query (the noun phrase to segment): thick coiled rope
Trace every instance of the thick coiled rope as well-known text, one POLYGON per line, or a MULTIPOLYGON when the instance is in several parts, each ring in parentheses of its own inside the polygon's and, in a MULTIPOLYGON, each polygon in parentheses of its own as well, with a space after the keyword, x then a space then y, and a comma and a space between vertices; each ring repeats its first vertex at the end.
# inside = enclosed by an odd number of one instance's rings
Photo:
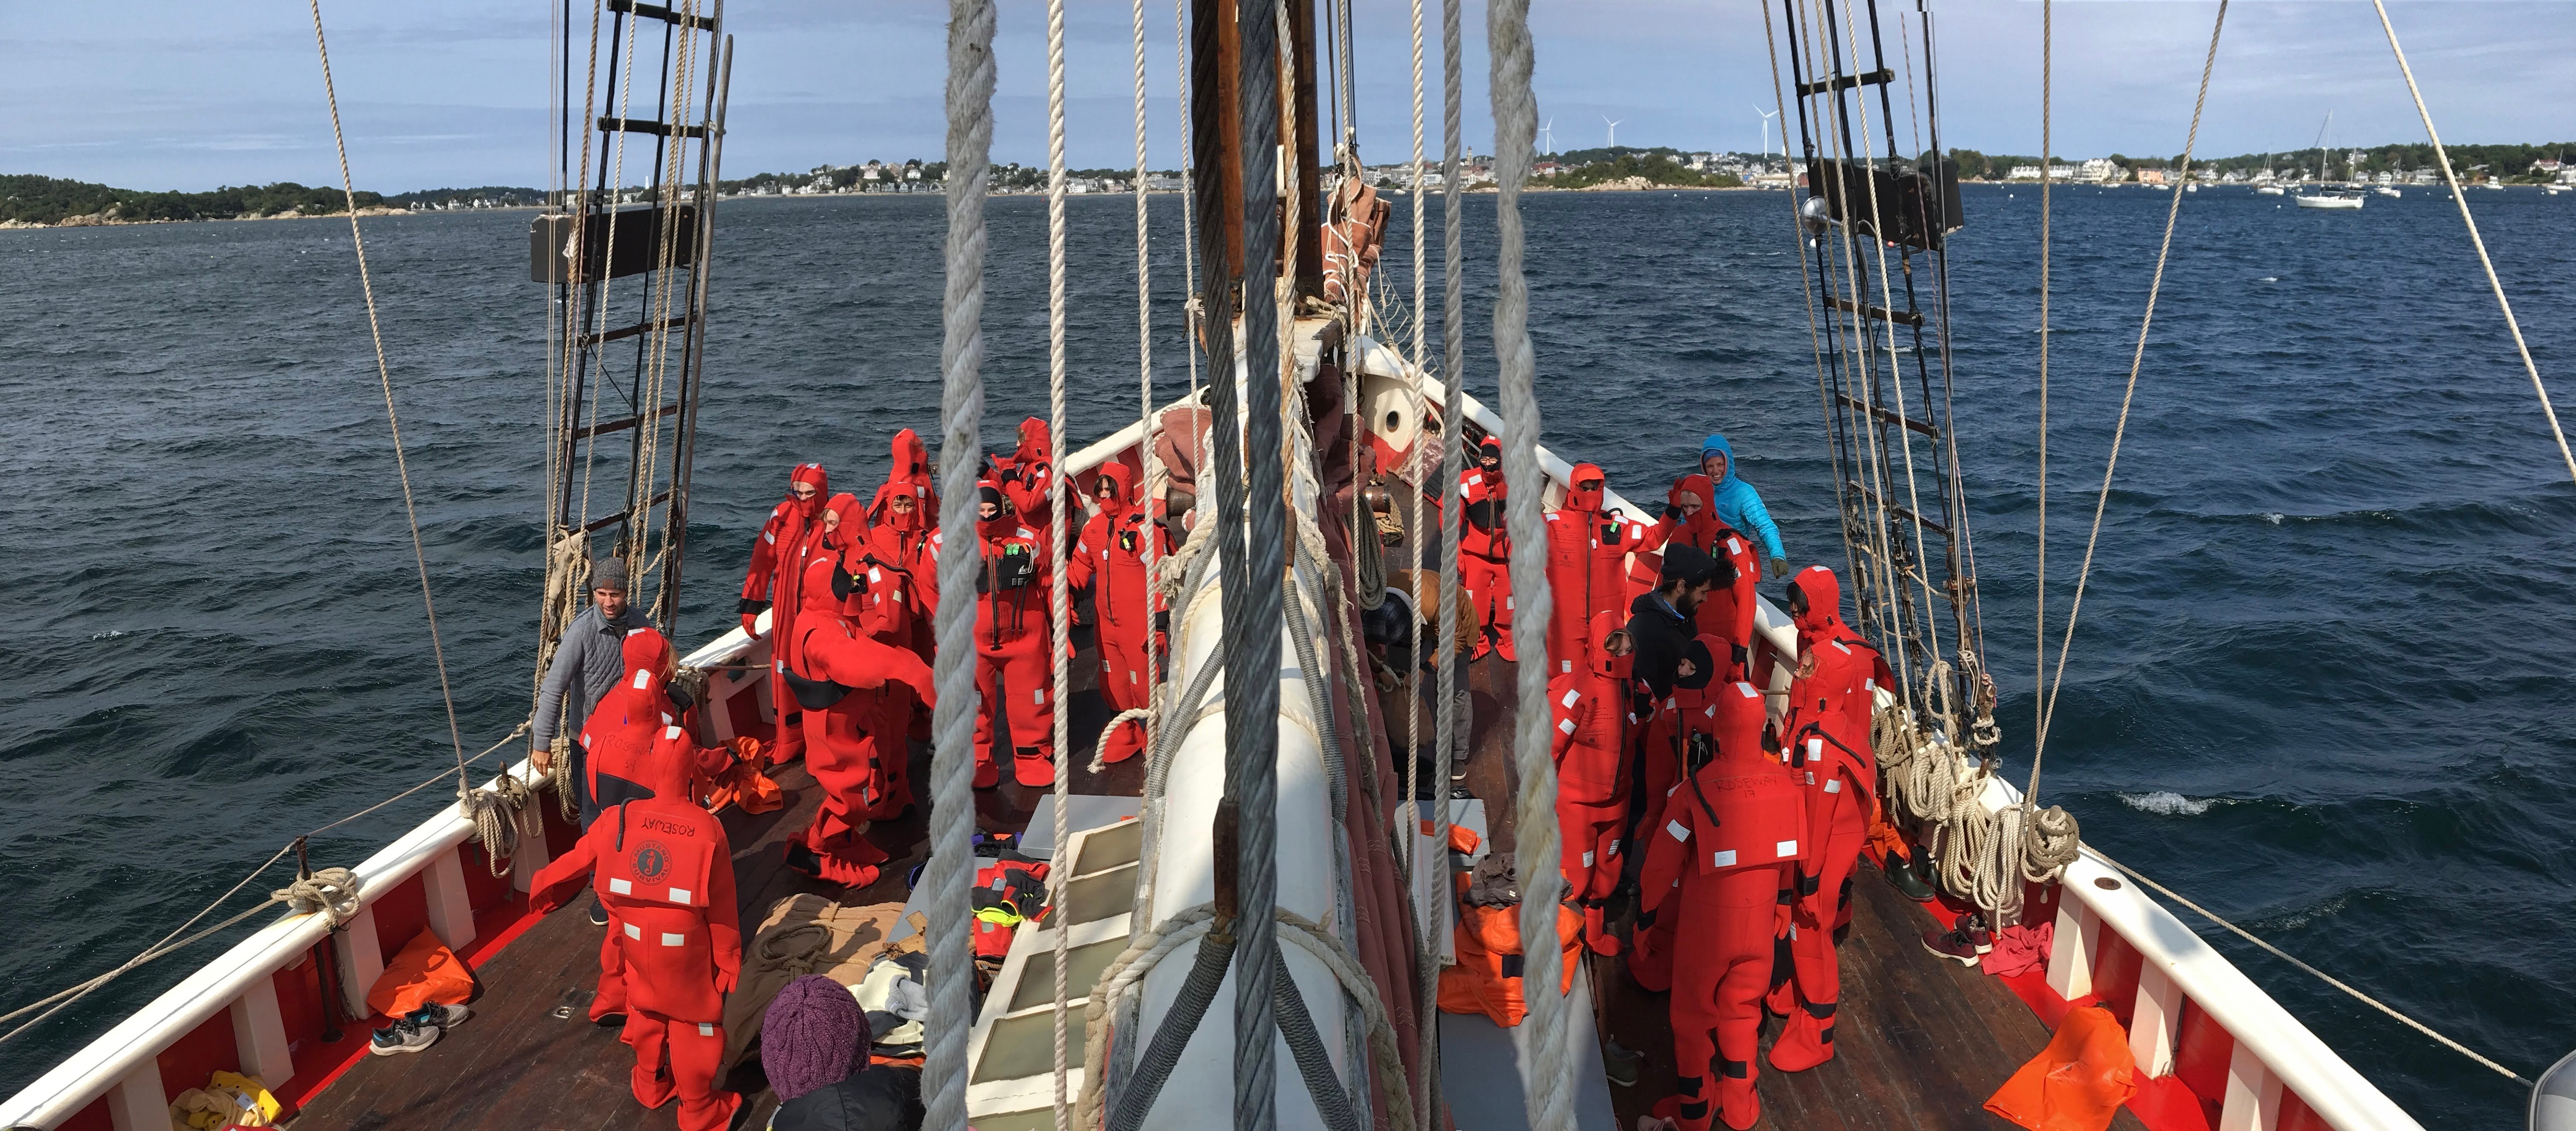
MULTIPOLYGON (((943 298, 941 485, 943 542, 937 568, 943 593, 971 594, 982 553, 976 524, 976 475, 981 461, 983 268, 987 242, 984 212, 992 132, 995 14, 991 0, 951 0, 948 34, 946 283, 943 298)), ((974 667, 974 602, 942 601, 936 617, 934 741, 930 849, 926 872, 931 987, 923 1097, 929 1131, 961 1131, 966 1127, 966 1045, 974 1002, 968 895, 971 876, 973 733, 978 704, 974 667)))
POLYGON ((272 893, 272 899, 286 903, 292 912, 299 914, 323 914, 334 931, 351 920, 363 908, 358 879, 352 869, 335 867, 317 870, 310 876, 297 879, 288 886, 272 893))
POLYGON ((491 790, 460 788, 458 798, 460 815, 473 826, 475 839, 485 853, 490 874, 495 877, 507 875, 526 829, 525 822, 534 796, 530 786, 513 770, 500 775, 491 790))
POLYGON ((1917 727, 1900 706, 1890 703, 1873 715, 1872 744, 1895 816, 1933 831, 1925 846, 1938 845, 1936 879, 1947 894, 1971 901, 2000 925, 2019 921, 2025 883, 2051 883, 2080 851, 2080 824, 2060 806, 2034 809, 2027 799, 1990 813, 1980 801, 1988 779, 1973 771, 1959 747, 1917 727))

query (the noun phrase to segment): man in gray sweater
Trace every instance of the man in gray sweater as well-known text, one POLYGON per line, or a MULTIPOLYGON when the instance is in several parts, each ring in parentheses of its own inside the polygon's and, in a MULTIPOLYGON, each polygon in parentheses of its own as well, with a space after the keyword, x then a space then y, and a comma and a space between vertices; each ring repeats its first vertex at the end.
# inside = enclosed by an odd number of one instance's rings
MULTIPOLYGON (((624 678, 622 645, 629 630, 643 625, 628 607, 628 573, 623 559, 605 557, 594 560, 590 574, 592 604, 569 623, 549 666, 541 688, 532 727, 532 762, 542 772, 550 767, 552 742, 559 732, 577 738, 591 709, 624 678)), ((585 827, 594 809, 587 793, 582 750, 576 740, 571 746, 571 770, 585 827)))

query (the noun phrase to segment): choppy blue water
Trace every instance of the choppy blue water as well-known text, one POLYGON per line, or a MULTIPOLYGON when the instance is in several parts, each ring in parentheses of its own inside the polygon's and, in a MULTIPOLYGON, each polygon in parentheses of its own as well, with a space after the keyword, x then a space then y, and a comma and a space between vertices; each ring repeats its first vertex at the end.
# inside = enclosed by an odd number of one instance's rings
MULTIPOLYGON (((2576 501, 2448 200, 2421 191, 2353 213, 2297 212, 2276 199, 2215 190, 2188 197, 2041 789, 2107 851, 2527 1074, 2576 1044, 2570 704, 2576 701, 2576 501)), ((1 1008, 103 970, 169 929, 281 843, 437 772, 448 750, 344 222, 295 221, 0 233, 0 453, 0 756, 16 786, 0 799, 0 883, 15 911, 0 933, 1 1008)), ((1533 320, 1550 445, 1607 466, 1615 485, 1645 499, 1690 464, 1702 433, 1725 429, 1801 560, 1841 562, 1787 200, 1782 194, 1547 194, 1529 199, 1533 320)), ((756 524, 794 461, 823 459, 840 482, 874 486, 892 429, 935 425, 941 217, 936 198, 729 202, 722 209, 684 637, 720 630, 756 524)), ((540 562, 543 295, 524 276, 524 212, 369 220, 368 239, 467 745, 480 750, 526 713, 540 562)), ((1953 257, 1959 424, 2013 774, 2027 773, 2033 678, 2037 202, 2029 190, 1973 189, 1953 257)), ((2057 195, 2049 607, 2065 609, 2169 195, 2084 189, 2057 195)), ((2219 937, 2220 949, 2419 1117, 2503 1125, 2521 1110, 2518 1089, 2251 949, 2219 937)), ((1073 201, 1075 432, 1093 437, 1133 417, 1137 385, 1131 204, 1119 199, 1073 201)), ((2565 256, 2576 200, 2517 190, 2472 200, 2545 373, 2576 382, 2576 286, 2565 256)), ((994 203, 989 445, 1045 403, 1043 202, 994 203)), ((128 978, 0 1050, 0 1088, 14 1088, 184 973, 186 956, 128 978)), ((1470 389, 1490 392, 1491 196, 1468 203, 1470 389)), ((1156 199, 1160 387, 1180 387, 1178 198, 1156 199)), ((352 863, 444 802, 435 789, 316 840, 319 863, 352 863)), ((1400 203, 1386 271, 1409 272, 1409 221, 1400 203)))

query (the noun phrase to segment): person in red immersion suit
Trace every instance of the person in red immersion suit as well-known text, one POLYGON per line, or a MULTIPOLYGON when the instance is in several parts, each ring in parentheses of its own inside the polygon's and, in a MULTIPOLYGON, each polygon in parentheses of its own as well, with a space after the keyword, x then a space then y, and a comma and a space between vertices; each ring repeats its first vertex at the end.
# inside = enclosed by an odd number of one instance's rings
POLYGON ((1649 528, 1604 508, 1604 476, 1597 466, 1585 462, 1572 467, 1563 507, 1546 514, 1547 568, 1554 608, 1546 631, 1552 678, 1581 671, 1590 645, 1587 633, 1592 621, 1601 614, 1624 611, 1632 599, 1625 580, 1628 554, 1648 549, 1649 528))
MULTIPOLYGON (((1099 509, 1087 522, 1067 568, 1069 585, 1093 588, 1097 642, 1101 663, 1101 692, 1114 712, 1148 707, 1153 692, 1148 683, 1148 650, 1156 646, 1151 584, 1145 556, 1149 545, 1158 560, 1173 549, 1165 526, 1151 521, 1146 508, 1136 500, 1135 469, 1114 459, 1102 465, 1094 489, 1099 509)), ((1114 731, 1100 752, 1102 761, 1116 764, 1142 750, 1145 736, 1142 721, 1130 719, 1114 731)))
POLYGON ((979 484, 977 535, 981 558, 976 595, 977 686, 981 701, 977 724, 975 786, 986 789, 999 784, 1000 770, 994 752, 997 723, 1011 749, 1014 778, 1022 786, 1044 786, 1053 782, 1052 697, 1050 583, 1045 567, 1047 553, 1038 533, 1005 510, 1002 486, 989 480, 979 484))
POLYGON ((1834 1019, 1839 999, 1839 968, 1832 935, 1850 898, 1850 880, 1866 835, 1868 814, 1877 780, 1870 736, 1872 701, 1882 669, 1877 650, 1848 628, 1839 617, 1839 585, 1829 568, 1812 565, 1792 578, 1787 603, 1799 635, 1800 655, 1783 729, 1785 762, 1803 792, 1815 849, 1800 873, 1791 927, 1792 983, 1773 992, 1770 1003, 1790 1021, 1769 1055, 1772 1066, 1783 1071, 1800 1071, 1833 1058, 1834 1019))
POLYGON ((1669 492, 1666 510, 1652 536, 1655 546, 1685 543, 1735 567, 1735 581, 1712 590, 1695 614, 1697 628, 1725 643, 1717 654, 1736 678, 1752 679, 1750 649, 1756 616, 1756 584, 1763 564, 1752 540, 1726 525, 1707 503, 1715 491, 1706 475, 1695 473, 1678 478, 1669 492))
MULTIPOLYGON (((687 711, 692 704, 669 682, 675 671, 675 655, 667 639, 657 630, 648 627, 629 630, 621 647, 626 676, 618 687, 607 694, 588 716, 579 740, 584 749, 583 767, 589 792, 581 817, 586 828, 603 809, 626 800, 657 795, 648 783, 657 780, 664 762, 682 767, 683 781, 691 770, 710 775, 725 768, 731 754, 723 748, 699 748, 692 738, 687 711)), ((692 800, 684 788, 670 797, 683 801, 692 800)))
POLYGON ((1656 928, 1691 941, 1669 957, 1673 965, 1670 1023, 1674 1033, 1679 1126, 1687 1131, 1706 1129, 1713 1113, 1737 1131, 1753 1127, 1760 1112, 1753 1068, 1781 901, 1812 852, 1798 783, 1764 751, 1763 732, 1767 717, 1763 694, 1749 683, 1734 680, 1710 686, 1708 725, 1692 743, 1693 769, 1666 797, 1658 828, 1640 834, 1648 843, 1641 883, 1656 928))
POLYGON ((1552 752, 1558 776, 1557 808, 1568 897, 1583 909, 1587 942, 1598 954, 1616 954, 1619 948, 1604 919, 1604 905, 1621 876, 1620 842, 1627 787, 1621 759, 1627 723, 1625 685, 1632 648, 1621 617, 1605 611, 1592 619, 1579 670, 1561 674, 1549 683, 1550 707, 1556 735, 1552 752))
POLYGON ((1478 465, 1461 472, 1459 495, 1464 520, 1460 526, 1459 577, 1477 623, 1484 633, 1474 659, 1498 650, 1506 661, 1517 658, 1512 639, 1513 600, 1508 573, 1509 544, 1504 515, 1507 492, 1501 465, 1502 446, 1498 438, 1487 436, 1478 450, 1478 465))
POLYGON ((549 863, 531 882, 531 906, 541 914, 561 906, 588 881, 611 916, 598 991, 590 1011, 594 1021, 624 1013, 623 1041, 636 1052, 630 1079, 633 1096, 650 1109, 680 1098, 680 1131, 716 1131, 729 1125, 741 1102, 738 1094, 718 1090, 716 1077, 724 1053, 723 1006, 740 973, 741 942, 730 845, 720 820, 685 799, 686 767, 675 761, 653 763, 648 795, 608 806, 572 848, 549 863))
MULTIPOLYGON (((909 649, 927 663, 935 656, 934 619, 937 594, 937 494, 924 459, 906 460, 907 437, 915 450, 920 442, 908 430, 897 435, 895 469, 877 492, 862 543, 849 568, 867 579, 865 591, 854 598, 862 628, 883 642, 909 649)), ((928 738, 928 713, 909 695, 888 694, 888 724, 899 734, 928 738)))
MULTIPOLYGON (((1040 546, 1052 545, 1047 535, 1053 520, 1050 492, 1056 472, 1048 423, 1033 417, 1023 420, 1019 426, 1019 446, 1009 460, 997 461, 996 482, 1019 517, 1020 524, 1037 532, 1040 546)), ((1078 514, 1078 503, 1068 498, 1069 513, 1078 514)))
POLYGON ((890 467, 886 482, 871 506, 872 515, 886 502, 888 491, 898 484, 909 484, 919 489, 919 499, 927 503, 927 513, 931 516, 924 525, 935 525, 939 505, 937 487, 925 444, 914 430, 906 428, 898 431, 892 439, 890 467))
POLYGON ((866 633, 842 611, 865 583, 836 556, 816 555, 801 586, 804 602, 786 649, 790 690, 798 699, 807 733, 807 765, 825 795, 812 824, 784 850, 789 867, 852 888, 873 883, 886 854, 864 838, 865 822, 880 814, 894 817, 911 804, 905 745, 900 731, 887 732, 884 698, 917 694, 926 702, 935 701, 930 666, 910 651, 881 642, 866 633))
POLYGON ((804 463, 792 470, 789 497, 777 505, 756 539, 738 607, 744 631, 757 638, 757 616, 764 610, 771 612, 772 668, 769 687, 777 725, 769 750, 771 764, 782 764, 801 756, 803 741, 797 709, 783 682, 783 665, 776 661, 776 641, 783 638, 799 604, 794 590, 801 576, 803 552, 819 530, 824 500, 829 488, 828 474, 819 463, 804 463))

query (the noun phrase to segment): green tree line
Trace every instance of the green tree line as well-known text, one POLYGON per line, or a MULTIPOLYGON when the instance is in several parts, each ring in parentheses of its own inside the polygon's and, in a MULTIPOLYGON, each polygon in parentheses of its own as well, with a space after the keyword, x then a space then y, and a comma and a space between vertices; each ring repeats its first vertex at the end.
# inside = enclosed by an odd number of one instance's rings
POLYGON ((1622 146, 1617 150, 1585 150, 1557 156, 1559 163, 1567 167, 1553 175, 1531 178, 1531 185, 1548 188, 1577 189, 1641 176, 1649 186, 1728 188, 1741 187, 1741 179, 1731 174, 1704 174, 1691 170, 1677 161, 1678 151, 1668 149, 1632 150, 1622 146), (1613 154, 1603 158, 1576 163, 1570 161, 1596 154, 1613 154))
MULTIPOLYGON (((2447 146, 2455 171, 2466 181, 2546 179, 2531 168, 2538 161, 2576 154, 2576 141, 2539 144, 2460 144, 2447 146)), ((2347 177, 2347 154, 2357 149, 2365 155, 2356 172, 2361 176, 2438 168, 2433 148, 2428 142, 2367 147, 2329 146, 2325 154, 2330 180, 2347 177)), ((2317 171, 2318 151, 2312 147, 2275 153, 2253 153, 2214 158, 2196 155, 2192 167, 2219 175, 2234 172, 2250 176, 2268 167, 2278 176, 2289 177, 2317 171)), ((1949 151, 1963 179, 2004 180, 2014 166, 2039 164, 2034 155, 1988 154, 1976 150, 1955 148, 1949 151)), ((2132 179, 2138 169, 2171 169, 2179 158, 2114 154, 2108 158, 2132 179)), ((2060 156, 2061 163, 2077 160, 2060 156)))
MULTIPOLYGON (((206 192, 148 192, 35 175, 0 175, 0 220, 52 225, 68 218, 95 215, 122 221, 205 220, 286 214, 318 216, 346 213, 346 198, 340 188, 309 187, 289 181, 257 186, 229 186, 206 192)), ((379 193, 360 191, 354 195, 360 208, 383 206, 387 200, 379 193)))

